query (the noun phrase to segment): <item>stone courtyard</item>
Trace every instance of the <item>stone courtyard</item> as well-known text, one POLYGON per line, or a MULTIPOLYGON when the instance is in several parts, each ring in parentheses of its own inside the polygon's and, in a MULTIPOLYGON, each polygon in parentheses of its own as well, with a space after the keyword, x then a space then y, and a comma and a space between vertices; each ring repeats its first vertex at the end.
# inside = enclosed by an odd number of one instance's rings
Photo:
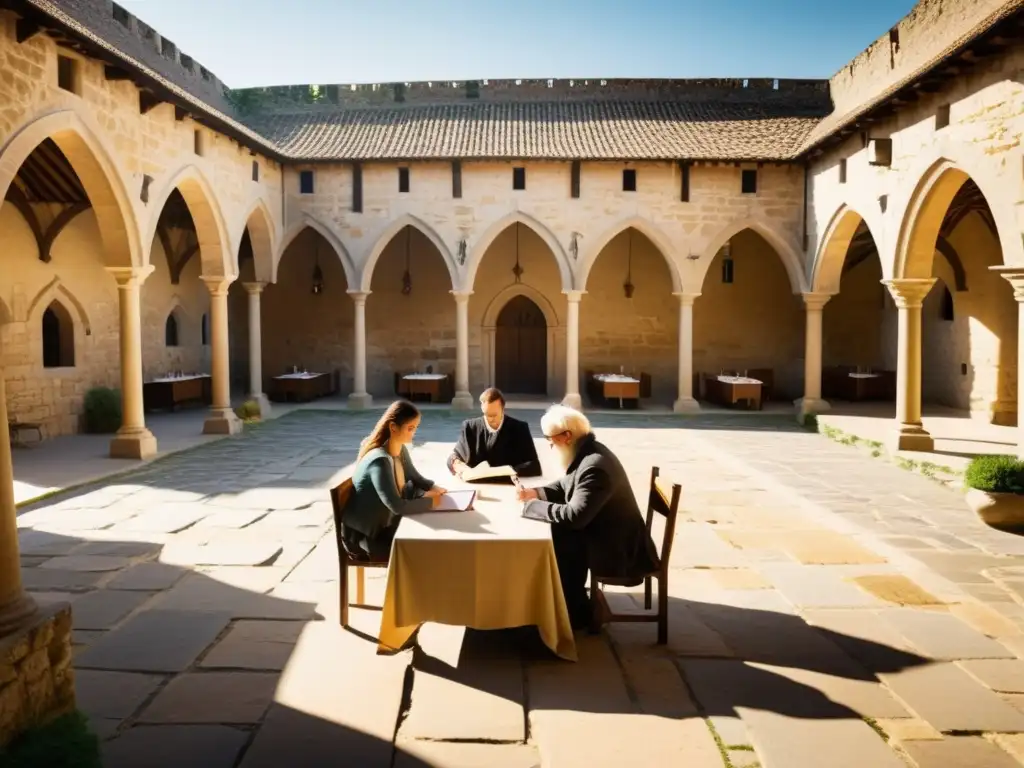
MULTIPOLYGON (((1024 757, 1024 584, 1024 540, 983 527, 955 491, 797 427, 786 417, 593 415, 595 430, 623 459, 639 498, 644 496, 652 464, 684 487, 682 515, 672 556, 670 644, 658 648, 653 625, 613 624, 598 636, 577 634, 578 664, 552 658, 529 629, 492 633, 426 624, 413 648, 388 657, 375 654, 379 610, 353 608, 351 632, 338 625, 336 550, 326 489, 350 464, 377 414, 306 410, 246 429, 245 434, 166 457, 128 476, 50 498, 22 511, 18 519, 25 586, 41 602, 72 602, 77 700, 102 738, 106 768, 189 765, 213 768, 301 765, 416 766, 620 766, 919 766, 1014 766, 1024 757)), ((435 480, 460 418, 446 411, 427 411, 417 439, 415 459, 435 480)), ((366 603, 380 606, 385 572, 369 570, 366 603)), ((640 610, 643 596, 612 594, 616 608, 640 610)), ((522 411, 535 430, 539 413, 522 411)))

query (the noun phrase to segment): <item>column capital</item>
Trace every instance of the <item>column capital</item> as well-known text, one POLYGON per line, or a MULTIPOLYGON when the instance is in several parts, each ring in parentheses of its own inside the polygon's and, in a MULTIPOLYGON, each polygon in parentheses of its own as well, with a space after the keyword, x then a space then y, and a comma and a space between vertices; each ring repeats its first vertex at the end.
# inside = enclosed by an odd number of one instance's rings
POLYGON ((140 267, 109 267, 105 269, 113 276, 119 287, 126 287, 134 284, 139 286, 154 272, 155 268, 152 264, 140 267))
POLYGON ((681 291, 672 293, 679 301, 682 306, 692 306, 697 298, 703 295, 699 292, 692 292, 681 291))
POLYGON ((371 293, 371 291, 348 290, 347 293, 357 305, 365 304, 367 298, 371 293))
POLYGON ((563 294, 566 295, 567 299, 570 303, 580 303, 582 296, 587 292, 582 290, 573 290, 569 291, 562 291, 563 294))
POLYGON ((814 292, 801 293, 806 310, 821 310, 833 296, 833 294, 814 292))
POLYGON ((1019 302, 1024 303, 1024 267, 998 265, 1000 266, 989 267, 989 269, 1002 277, 1010 283, 1014 292, 1014 298, 1019 302))
POLYGON ((473 294, 473 290, 451 290, 450 292, 453 296, 457 304, 461 304, 466 303, 473 294))
POLYGON ((888 289, 898 308, 904 309, 917 308, 921 306, 924 299, 936 281, 936 278, 902 278, 900 279, 887 279, 881 281, 888 289))
POLYGON ((256 281, 254 282, 244 282, 243 286, 249 295, 257 295, 261 293, 266 286, 265 282, 256 281))
POLYGON ((230 286, 235 278, 232 276, 201 276, 202 281, 206 284, 208 290, 212 296, 226 296, 230 286))

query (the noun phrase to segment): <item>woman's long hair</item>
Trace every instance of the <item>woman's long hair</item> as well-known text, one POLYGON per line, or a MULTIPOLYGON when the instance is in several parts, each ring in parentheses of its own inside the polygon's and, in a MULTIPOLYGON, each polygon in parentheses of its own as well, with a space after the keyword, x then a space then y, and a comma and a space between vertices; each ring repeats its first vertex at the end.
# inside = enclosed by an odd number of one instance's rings
POLYGON ((370 433, 361 443, 357 461, 361 459, 370 451, 387 445, 390 438, 390 426, 392 422, 399 429, 412 420, 420 416, 420 411, 412 403, 405 400, 397 400, 390 405, 370 433))

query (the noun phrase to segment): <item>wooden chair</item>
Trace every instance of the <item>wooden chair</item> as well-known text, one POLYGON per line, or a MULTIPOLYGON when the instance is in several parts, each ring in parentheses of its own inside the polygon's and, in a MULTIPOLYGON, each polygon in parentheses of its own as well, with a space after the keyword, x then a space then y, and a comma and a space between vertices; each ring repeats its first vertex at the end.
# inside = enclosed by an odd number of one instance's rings
POLYGON ((37 423, 20 422, 9 419, 8 427, 10 444, 14 446, 26 446, 27 444, 22 441, 21 436, 23 432, 36 432, 36 442, 42 442, 42 425, 37 423))
POLYGON ((761 369, 749 369, 747 373, 749 377, 762 381, 762 401, 768 401, 773 399, 774 395, 774 371, 771 367, 761 369))
POLYGON ((365 600, 365 567, 388 567, 388 560, 373 560, 367 555, 360 557, 351 555, 344 545, 342 524, 345 508, 353 491, 353 484, 351 478, 347 478, 330 491, 339 561, 339 580, 340 622, 343 627, 348 627, 349 594, 348 589, 348 567, 355 567, 357 580, 355 605, 363 605, 365 600))
POLYGON ((668 634, 668 579, 670 558, 682 486, 675 484, 670 485, 659 478, 659 467, 652 467, 646 523, 647 532, 651 533, 655 513, 661 514, 665 519, 664 535, 660 552, 660 566, 644 578, 644 609, 650 611, 652 607, 652 579, 658 579, 658 607, 656 613, 613 614, 599 585, 604 584, 626 586, 621 579, 602 577, 591 570, 591 598, 595 619, 599 615, 598 607, 602 602, 607 610, 609 622, 658 622, 657 642, 661 645, 667 644, 668 634))

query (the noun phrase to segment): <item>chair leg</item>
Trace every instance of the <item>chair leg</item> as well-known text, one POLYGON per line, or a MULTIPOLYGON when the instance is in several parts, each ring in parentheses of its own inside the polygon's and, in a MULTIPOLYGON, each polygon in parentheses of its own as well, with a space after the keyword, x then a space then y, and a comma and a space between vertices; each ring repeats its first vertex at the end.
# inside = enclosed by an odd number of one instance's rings
POLYGON ((668 593, 666 581, 667 579, 667 570, 661 574, 658 580, 658 638, 657 643, 660 645, 666 645, 668 640, 668 593))
POLYGON ((365 568, 359 565, 356 570, 357 579, 356 596, 356 604, 361 606, 365 604, 365 568))
POLYGON ((348 563, 342 562, 340 568, 339 578, 340 622, 341 626, 348 627, 348 563))
POLYGON ((645 610, 651 610, 652 606, 652 580, 650 576, 645 578, 644 585, 644 606, 645 610))
POLYGON ((591 615, 590 627, 588 629, 590 633, 595 634, 600 632, 599 612, 600 608, 600 586, 595 573, 591 571, 590 579, 591 587, 590 593, 591 615))

